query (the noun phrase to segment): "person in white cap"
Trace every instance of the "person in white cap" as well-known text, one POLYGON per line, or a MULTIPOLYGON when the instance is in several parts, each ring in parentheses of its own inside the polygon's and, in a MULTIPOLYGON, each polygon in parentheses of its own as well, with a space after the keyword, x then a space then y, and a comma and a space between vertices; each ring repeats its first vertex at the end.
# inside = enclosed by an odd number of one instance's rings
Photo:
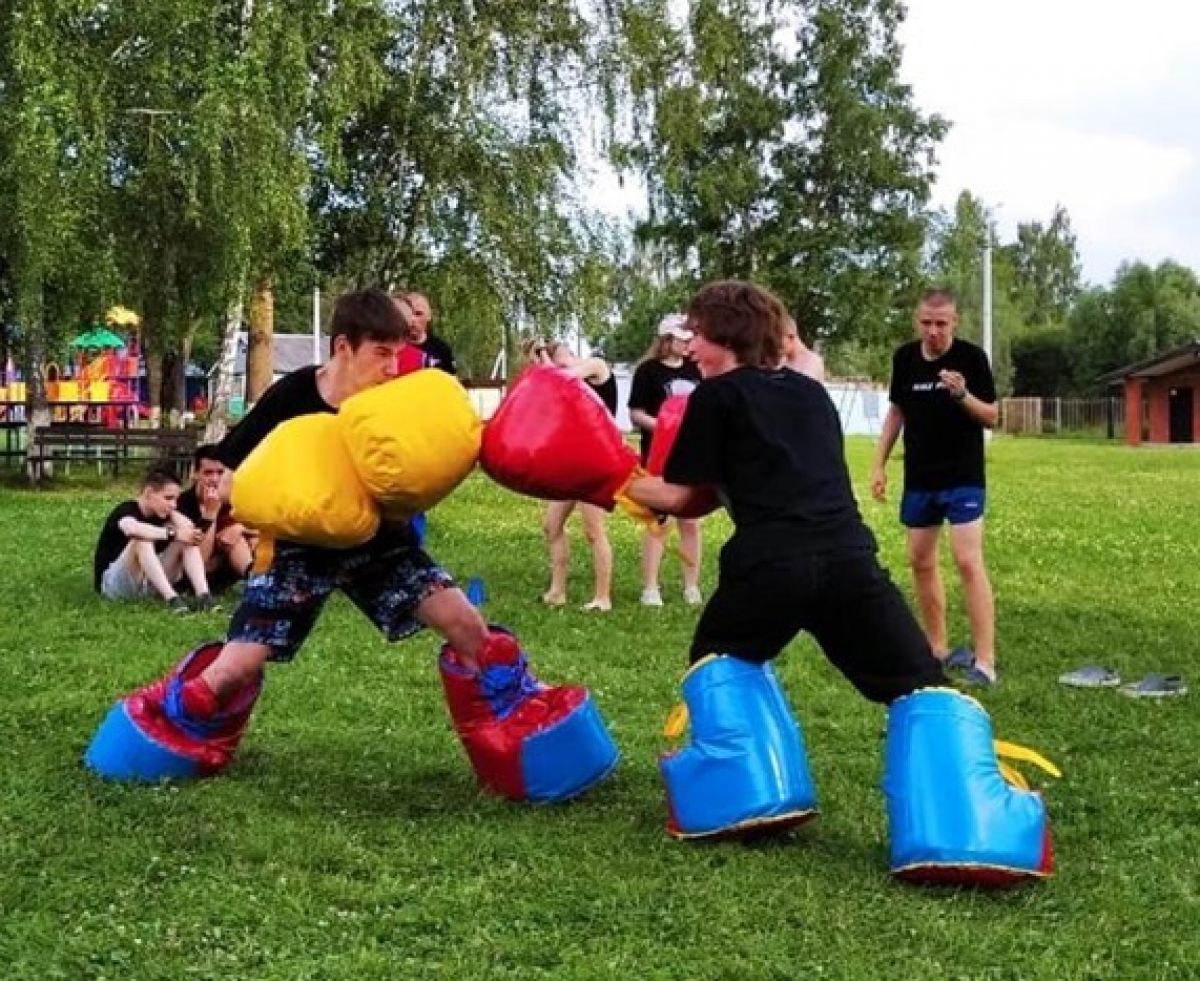
MULTIPOLYGON (((688 345, 693 335, 682 314, 672 313, 663 317, 658 326, 655 339, 633 374, 628 405, 631 419, 640 432, 642 465, 648 460, 658 412, 668 396, 689 393, 702 380, 698 368, 687 356, 688 345)), ((675 519, 679 531, 684 600, 690 605, 699 605, 704 601, 699 588, 701 547, 700 527, 698 519, 675 519)), ((657 607, 663 605, 658 575, 668 536, 647 530, 642 543, 642 605, 657 607)))

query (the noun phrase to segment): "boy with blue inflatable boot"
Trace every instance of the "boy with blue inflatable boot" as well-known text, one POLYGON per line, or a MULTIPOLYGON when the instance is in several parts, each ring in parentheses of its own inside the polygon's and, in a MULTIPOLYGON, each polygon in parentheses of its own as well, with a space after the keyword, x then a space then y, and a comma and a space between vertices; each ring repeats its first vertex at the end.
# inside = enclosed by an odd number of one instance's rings
POLYGON ((382 290, 366 290, 341 296, 334 307, 328 364, 299 369, 276 383, 220 445, 216 454, 233 473, 231 498, 235 517, 263 533, 259 554, 223 644, 209 644, 191 653, 167 677, 120 701, 102 725, 86 755, 88 766, 105 778, 153 780, 214 774, 230 763, 257 699, 266 661, 292 661, 334 589, 340 589, 393 642, 429 626, 446 638, 439 663, 452 721, 480 780, 487 788, 515 799, 552 802, 581 793, 615 766, 617 752, 586 689, 575 686, 547 687, 534 678, 518 642, 509 632, 489 626, 450 577, 419 545, 407 520, 449 493, 472 469, 479 451, 480 422, 459 382, 441 371, 424 371, 396 380, 396 354, 407 332, 403 310, 382 290))
POLYGON ((695 332, 689 351, 705 379, 691 395, 677 431, 655 437, 675 439, 662 477, 635 477, 626 490, 632 500, 661 512, 677 512, 693 505, 699 488, 716 489, 736 527, 721 556, 719 582, 696 627, 682 692, 691 723, 691 744, 661 760, 670 811, 669 831, 679 838, 705 838, 794 825, 814 816, 818 805, 801 734, 770 663, 799 631, 808 630, 831 661, 865 698, 889 706, 884 786, 891 828, 891 871, 914 881, 1006 884, 1051 872, 1048 825, 1042 798, 1005 780, 993 746, 990 721, 978 702, 948 688, 924 634, 875 554, 876 542, 859 515, 845 463, 840 419, 822 384, 778 366, 786 312, 773 294, 746 282, 723 281, 702 288, 688 307, 688 326, 695 332))

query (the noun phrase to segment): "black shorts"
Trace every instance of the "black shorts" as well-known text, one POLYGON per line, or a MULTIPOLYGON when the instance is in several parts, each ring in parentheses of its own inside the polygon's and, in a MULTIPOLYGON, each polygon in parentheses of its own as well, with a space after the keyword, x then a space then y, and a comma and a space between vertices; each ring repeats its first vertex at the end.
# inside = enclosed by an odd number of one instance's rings
POLYGON ((925 686, 945 684, 945 678, 923 632, 886 570, 879 564, 872 549, 853 549, 813 554, 784 551, 769 555, 751 555, 732 540, 721 553, 719 582, 698 623, 690 653, 693 662, 710 654, 729 654, 758 664, 776 657, 800 630, 809 631, 833 665, 868 699, 885 704, 925 686))
POLYGON ((338 588, 393 642, 416 632, 423 626, 414 616, 419 605, 437 591, 454 586, 453 579, 420 548, 409 530, 387 526, 369 542, 351 549, 330 549, 277 541, 272 564, 264 574, 250 575, 241 601, 232 618, 227 640, 264 644, 272 649, 271 660, 291 660, 313 627, 327 599, 338 588))

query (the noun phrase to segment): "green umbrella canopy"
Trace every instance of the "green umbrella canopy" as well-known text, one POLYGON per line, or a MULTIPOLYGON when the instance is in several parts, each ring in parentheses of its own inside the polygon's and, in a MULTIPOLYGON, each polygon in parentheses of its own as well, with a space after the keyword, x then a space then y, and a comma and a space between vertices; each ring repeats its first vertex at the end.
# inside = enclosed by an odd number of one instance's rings
POLYGON ((95 326, 77 337, 70 343, 73 348, 121 348, 126 346, 125 340, 119 335, 101 326, 95 326))

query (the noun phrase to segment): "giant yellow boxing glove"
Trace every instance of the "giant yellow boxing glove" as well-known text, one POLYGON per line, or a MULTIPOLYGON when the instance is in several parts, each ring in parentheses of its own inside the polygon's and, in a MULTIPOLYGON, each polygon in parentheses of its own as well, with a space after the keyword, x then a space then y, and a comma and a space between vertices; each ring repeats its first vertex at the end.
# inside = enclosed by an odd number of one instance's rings
POLYGON ((375 535, 381 521, 377 506, 364 488, 346 448, 336 416, 322 413, 297 417, 281 424, 254 449, 234 474, 231 503, 236 519, 272 537, 322 547, 345 548, 363 544, 375 535))
POLYGON ((364 486, 380 505, 386 517, 404 519, 428 509, 449 494, 470 473, 479 455, 482 425, 463 386, 451 376, 437 369, 425 369, 358 393, 342 404, 337 417, 351 458, 364 486))

